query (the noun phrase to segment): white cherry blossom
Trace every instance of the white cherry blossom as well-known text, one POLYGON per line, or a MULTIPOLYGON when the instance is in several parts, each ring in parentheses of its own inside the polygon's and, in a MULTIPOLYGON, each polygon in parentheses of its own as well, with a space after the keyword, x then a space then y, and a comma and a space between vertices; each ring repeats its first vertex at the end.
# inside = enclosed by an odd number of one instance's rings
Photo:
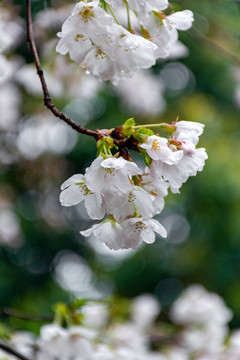
POLYGON ((157 177, 157 179, 154 179, 150 174, 150 169, 147 169, 146 172, 142 178, 142 183, 143 189, 147 191, 150 195, 152 198, 154 209, 156 214, 160 213, 163 210, 165 202, 164 201, 164 197, 167 196, 168 192, 169 184, 160 177, 157 177))
POLYGON ((154 53, 157 47, 156 45, 140 36, 132 34, 123 27, 115 23, 113 17, 106 13, 95 1, 90 3, 81 2, 77 4, 71 16, 67 19, 63 25, 62 30, 58 35, 60 38, 56 50, 63 55, 69 53, 70 58, 85 68, 87 72, 99 77, 100 80, 111 80, 116 83, 122 78, 126 78, 134 72, 142 68, 148 68, 155 64, 155 57, 154 53))
POLYGON ((156 180, 159 178, 163 178, 164 180, 169 182, 171 189, 173 193, 177 193, 182 185, 182 184, 186 182, 189 176, 195 176, 198 171, 202 171, 205 164, 205 161, 208 157, 205 149, 203 148, 193 150, 195 151, 191 154, 185 154, 180 161, 176 164, 170 165, 161 161, 152 161, 150 169, 151 176, 156 180))
POLYGON ((107 193, 112 192, 110 193, 118 192, 126 194, 132 189, 134 185, 131 180, 131 176, 135 175, 142 174, 142 170, 134 163, 126 160, 121 157, 118 158, 110 157, 104 160, 102 156, 100 156, 94 160, 90 167, 86 169, 85 179, 87 187, 93 192, 103 193, 103 195, 106 190, 107 193))
POLYGON ((147 153, 150 157, 151 159, 156 160, 160 160, 165 163, 171 165, 178 163, 183 156, 183 152, 182 150, 178 151, 172 151, 166 138, 160 137, 156 135, 151 135, 153 136, 149 136, 146 142, 140 145, 141 148, 146 149, 147 153))
POLYGON ((69 54, 71 59, 75 61, 76 63, 81 64, 85 58, 88 53, 95 48, 90 39, 80 32, 78 33, 75 32, 70 34, 64 35, 61 33, 57 34, 60 38, 56 48, 56 51, 65 56, 68 52, 69 54))
POLYGON ((173 134, 171 138, 175 138, 179 141, 187 141, 185 140, 191 141, 196 146, 199 140, 199 136, 202 135, 204 128, 204 124, 199 123, 197 122, 187 121, 181 120, 183 121, 177 121, 175 124, 176 129, 173 134))
POLYGON ((93 234, 96 238, 98 240, 101 242, 105 243, 108 248, 110 249, 117 250, 121 248, 123 248, 122 245, 121 235, 122 231, 122 226, 118 223, 112 220, 108 220, 94 225, 91 228, 80 232, 83 236, 87 237, 93 234))
POLYGON ((84 1, 79 1, 76 5, 72 13, 64 23, 62 27, 62 32, 58 35, 62 34, 63 35, 72 34, 76 32, 81 33, 89 37, 96 34, 107 34, 111 31, 111 26, 115 23, 113 17, 110 15, 100 7, 98 1, 93 1, 89 3, 85 3, 84 1))
POLYGON ((194 19, 192 11, 188 10, 182 10, 184 11, 176 12, 174 13, 168 16, 167 15, 166 21, 168 24, 168 26, 169 28, 174 27, 179 30, 185 31, 191 28, 194 19))
POLYGON ((96 76, 101 80, 111 80, 116 85, 120 79, 129 77, 134 72, 140 69, 148 68, 155 64, 155 57, 154 52, 156 48, 156 45, 140 36, 131 34, 119 25, 113 25, 111 28, 111 33, 103 36, 98 34, 96 35, 92 35, 91 38, 94 44, 84 59, 81 64, 85 67, 88 72, 96 76))
POLYGON ((142 188, 138 186, 134 186, 130 193, 129 193, 128 197, 121 202, 119 202, 119 205, 115 207, 113 214, 115 219, 120 222, 121 222, 127 219, 127 218, 134 217, 135 212, 135 208, 141 216, 145 218, 151 218, 154 214, 154 209, 153 202, 150 195, 143 189, 142 188))
POLYGON ((60 199, 61 205, 66 206, 70 206, 75 205, 79 203, 85 199, 85 205, 88 215, 93 219, 102 219, 106 212, 103 206, 103 201, 101 193, 94 193, 87 188, 83 174, 76 174, 71 177, 62 184, 61 189, 62 191, 60 195, 60 199))
POLYGON ((159 47, 155 52, 156 57, 166 57, 170 54, 172 46, 175 46, 178 40, 178 34, 177 30, 184 31, 190 29, 194 20, 192 11, 188 10, 185 10, 180 12, 176 12, 168 16, 163 15, 161 21, 158 25, 153 33, 152 37, 152 41, 159 47))
POLYGON ((156 220, 152 219, 134 218, 130 218, 122 223, 123 229, 121 236, 123 244, 122 243, 122 248, 131 248, 135 249, 143 242, 150 244, 155 241, 155 232, 165 238, 167 235, 166 229, 156 220))

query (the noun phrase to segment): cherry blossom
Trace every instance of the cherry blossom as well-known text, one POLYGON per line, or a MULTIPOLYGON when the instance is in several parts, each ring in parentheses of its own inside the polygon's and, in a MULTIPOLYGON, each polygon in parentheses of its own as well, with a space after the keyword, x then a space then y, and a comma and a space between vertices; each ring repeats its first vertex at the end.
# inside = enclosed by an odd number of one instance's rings
POLYGON ((177 43, 178 37, 177 30, 186 30, 191 27, 193 20, 193 14, 189 9, 166 16, 161 12, 168 7, 168 0, 130 0, 126 3, 120 0, 107 0, 104 6, 96 1, 77 3, 72 13, 63 24, 62 31, 58 33, 59 41, 56 48, 57 52, 63 55, 69 54, 71 59, 84 68, 86 72, 91 73, 96 76, 101 80, 111 80, 115 85, 121 80, 132 76, 137 70, 149 68, 155 64, 157 58, 163 58, 169 56, 172 47, 177 43), (135 15, 138 24, 137 31, 132 30, 129 22, 126 28, 119 23, 111 8, 121 8, 126 5, 135 15), (155 13, 155 21, 148 19, 153 19, 149 15, 155 13))
POLYGON ((133 248, 133 249, 137 248, 140 243, 144 242, 150 244, 155 241, 155 232, 159 234, 163 238, 167 237, 167 233, 165 228, 156 220, 152 219, 135 218, 131 218, 122 223, 123 229, 122 234, 123 248, 133 248))
POLYGON ((128 77, 132 73, 141 68, 148 68, 155 64, 155 59, 154 52, 157 48, 156 45, 140 36, 131 34, 120 25, 116 24, 112 16, 106 13, 103 9, 99 7, 96 1, 86 4, 82 2, 77 4, 71 16, 67 19, 63 25, 62 30, 58 35, 60 38, 56 50, 63 55, 69 53, 70 57, 80 65, 84 66, 87 71, 98 77, 102 80, 111 80, 116 84, 120 78, 128 77))
POLYGON ((167 196, 168 192, 169 185, 163 178, 159 177, 156 179, 153 178, 150 173, 150 169, 146 169, 144 176, 142 178, 142 183, 143 189, 147 191, 150 195, 152 199, 155 213, 156 214, 160 213, 163 210, 165 202, 164 201, 164 197, 167 196))
POLYGON ((159 178, 163 178, 164 180, 169 182, 171 189, 174 193, 178 192, 183 183, 185 183, 190 176, 195 176, 198 171, 202 171, 205 164, 205 161, 208 157, 204 148, 194 149, 194 152, 191 154, 184 154, 181 160, 173 166, 168 164, 161 161, 153 161, 150 168, 150 172, 153 178, 156 180, 159 178))
POLYGON ((202 135, 204 128, 204 124, 199 123, 190 121, 186 121, 182 120, 183 121, 178 121, 174 124, 176 129, 171 137, 175 138, 180 141, 189 141, 193 143, 196 146, 199 140, 199 136, 202 135))
POLYGON ((84 236, 87 237, 93 234, 99 241, 105 243, 110 249, 117 250, 123 248, 123 242, 121 238, 122 228, 122 226, 118 223, 113 220, 108 220, 99 224, 93 225, 93 227, 84 231, 79 232, 84 236))
POLYGON ((121 203, 119 201, 119 205, 115 207, 113 214, 115 219, 118 221, 123 221, 126 219, 134 216, 136 210, 142 216, 146 218, 150 218, 154 215, 154 211, 153 200, 152 200, 150 195, 142 188, 138 186, 134 186, 130 193, 129 194, 127 199, 121 203))
POLYGON ((93 219, 102 219, 106 212, 103 206, 103 201, 102 197, 100 193, 94 193, 87 188, 83 175, 79 174, 74 175, 63 183, 61 187, 60 201, 62 206, 70 206, 75 205, 79 203, 85 199, 85 205, 88 215, 93 219))
POLYGON ((148 137, 146 143, 140 144, 141 148, 146 149, 147 152, 150 157, 154 160, 160 160, 165 163, 171 165, 175 164, 180 161, 180 160, 183 156, 183 151, 172 151, 172 150, 169 145, 168 140, 165 138, 154 135, 148 137))
POLYGON ((127 161, 121 157, 117 158, 112 157, 105 159, 101 156, 94 160, 90 167, 86 169, 85 179, 87 187, 92 191, 101 193, 108 192, 114 193, 112 192, 128 193, 132 189, 134 185, 131 180, 131 176, 136 175, 142 174, 142 170, 133 162, 127 161))

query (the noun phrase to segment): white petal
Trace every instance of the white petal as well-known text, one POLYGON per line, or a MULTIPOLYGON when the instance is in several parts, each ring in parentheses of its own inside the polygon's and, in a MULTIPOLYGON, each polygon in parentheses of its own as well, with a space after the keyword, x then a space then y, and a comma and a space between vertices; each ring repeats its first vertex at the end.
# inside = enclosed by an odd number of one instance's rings
POLYGON ((142 241, 144 241, 146 243, 151 244, 155 242, 155 236, 154 232, 150 229, 146 230, 148 231, 144 230, 143 230, 141 235, 142 241))
POLYGON ((165 228, 156 220, 155 219, 151 219, 150 222, 152 230, 160 235, 164 238, 168 237, 167 236, 167 232, 165 228))
POLYGON ((80 231, 80 234, 86 237, 90 236, 97 228, 101 226, 101 222, 100 224, 96 224, 94 225, 90 228, 83 231, 80 231))
POLYGON ((126 199, 126 203, 122 205, 123 204, 120 204, 114 209, 113 214, 114 218, 119 222, 123 222, 126 218, 135 216, 134 215, 135 210, 134 203, 132 202, 128 202, 126 199))
POLYGON ((79 186, 73 185, 69 187, 61 192, 60 197, 60 201, 62 206, 72 206, 77 204, 83 200, 85 196, 85 191, 81 191, 79 188, 79 186))
POLYGON ((139 187, 135 186, 132 192, 135 196, 135 198, 134 202, 140 214, 145 218, 149 218, 153 216, 154 212, 154 208, 153 203, 151 197, 146 191, 139 187))
POLYGON ((106 212, 103 206, 102 196, 100 194, 92 193, 88 193, 85 199, 85 205, 87 212, 90 217, 90 218, 98 220, 102 219, 105 215, 106 212))
POLYGON ((110 249, 115 250, 122 248, 122 239, 121 235, 122 231, 122 226, 119 224, 113 221, 105 221, 103 222, 95 225, 91 228, 80 232, 83 236, 89 236, 93 233, 96 238, 101 242, 105 243, 110 249))
POLYGON ((76 174, 74 175, 65 181, 61 186, 61 190, 63 190, 73 184, 84 182, 84 176, 81 174, 76 174))
POLYGON ((155 53, 154 53, 156 58, 166 58, 169 54, 169 49, 170 37, 171 39, 167 26, 163 20, 163 24, 157 28, 156 32, 154 33, 152 37, 153 41, 158 47, 155 51, 155 53))
POLYGON ((178 30, 187 30, 191 27, 194 20, 193 14, 192 11, 188 10, 183 10, 185 11, 176 12, 166 18, 171 21, 175 25, 178 30))

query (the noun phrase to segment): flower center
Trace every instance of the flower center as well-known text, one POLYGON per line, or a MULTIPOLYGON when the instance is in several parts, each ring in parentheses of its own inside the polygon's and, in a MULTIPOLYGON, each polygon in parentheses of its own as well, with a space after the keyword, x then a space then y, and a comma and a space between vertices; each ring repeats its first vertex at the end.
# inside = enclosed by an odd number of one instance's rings
POLYGON ((114 168, 104 168, 104 169, 106 173, 111 175, 114 176, 118 173, 118 172, 119 171, 114 168))
POLYGON ((83 7, 83 9, 79 12, 79 16, 80 15, 82 16, 82 20, 86 23, 90 20, 95 16, 94 11, 93 11, 91 6, 87 7, 83 7))
POLYGON ((97 60, 101 60, 105 58, 106 56, 106 55, 102 50, 98 48, 98 49, 95 55, 94 55, 97 60))
POLYGON ((77 34, 74 39, 76 42, 79 42, 79 39, 82 39, 84 42, 86 39, 86 37, 82 34, 77 34))
POLYGON ((135 232, 138 231, 146 230, 147 228, 145 224, 141 221, 138 221, 135 225, 135 227, 133 231, 135 232))
POLYGON ((83 193, 84 196, 91 195, 94 193, 92 192, 87 188, 86 184, 80 184, 79 187, 80 192, 83 193))
POLYGON ((132 193, 131 192, 128 198, 128 202, 131 203, 132 203, 136 200, 136 196, 132 193))
POLYGON ((152 149, 156 151, 160 151, 160 147, 161 148, 159 143, 158 143, 157 139, 154 139, 152 143, 152 149))

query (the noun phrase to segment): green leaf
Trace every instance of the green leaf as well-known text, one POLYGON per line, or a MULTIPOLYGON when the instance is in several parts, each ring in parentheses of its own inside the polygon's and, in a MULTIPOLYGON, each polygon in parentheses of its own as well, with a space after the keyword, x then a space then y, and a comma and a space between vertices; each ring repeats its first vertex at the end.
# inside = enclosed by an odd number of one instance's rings
POLYGON ((151 158, 147 155, 145 155, 144 160, 145 165, 148 167, 150 167, 151 163, 151 158))
POLYGON ((72 302, 71 307, 74 311, 75 310, 83 308, 81 307, 87 304, 88 300, 84 299, 73 298, 75 299, 72 302))
POLYGON ((0 338, 4 340, 9 340, 11 336, 11 332, 12 332, 10 328, 9 326, 8 328, 8 326, 4 324, 0 324, 0 338))
POLYGON ((131 118, 127 120, 126 121, 123 125, 122 128, 122 133, 127 136, 129 137, 131 136, 133 132, 133 128, 135 125, 135 123, 134 118, 131 118))
POLYGON ((127 119, 123 125, 124 126, 135 126, 135 123, 134 118, 129 118, 128 121, 127 119))
POLYGON ((140 128, 133 134, 134 138, 135 138, 140 142, 142 143, 143 142, 147 139, 148 136, 150 136, 154 135, 154 133, 151 129, 143 127, 141 128, 140 128))
POLYGON ((71 318, 70 311, 66 304, 62 303, 56 303, 54 307, 54 322, 60 325, 70 325, 71 323, 71 318))
POLYGON ((151 163, 151 159, 147 153, 145 149, 139 148, 139 151, 142 156, 143 156, 145 165, 148 167, 150 167, 151 163))

